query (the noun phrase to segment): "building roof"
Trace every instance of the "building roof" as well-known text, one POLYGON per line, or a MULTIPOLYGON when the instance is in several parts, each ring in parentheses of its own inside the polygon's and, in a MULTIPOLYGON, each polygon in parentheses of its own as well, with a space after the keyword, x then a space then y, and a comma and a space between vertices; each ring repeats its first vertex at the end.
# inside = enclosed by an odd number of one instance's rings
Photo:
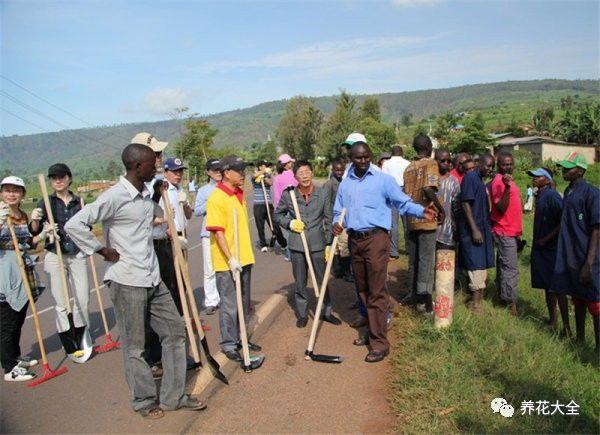
POLYGON ((528 136, 517 138, 511 136, 504 138, 500 138, 497 143, 497 146, 510 146, 530 144, 545 143, 573 146, 587 146, 582 144, 571 143, 563 141, 549 137, 543 136, 528 136))

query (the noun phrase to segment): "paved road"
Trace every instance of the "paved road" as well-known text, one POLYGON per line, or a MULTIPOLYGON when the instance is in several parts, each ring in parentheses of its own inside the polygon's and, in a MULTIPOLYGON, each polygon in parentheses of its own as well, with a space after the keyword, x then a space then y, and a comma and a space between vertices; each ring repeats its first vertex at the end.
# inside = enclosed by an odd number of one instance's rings
MULTIPOLYGON (((1 382, 1 397, 0 432, 139 432, 143 431, 164 432, 178 432, 194 419, 194 414, 187 412, 170 413, 164 419, 152 422, 142 419, 131 411, 128 399, 128 391, 123 372, 122 352, 118 350, 95 356, 85 364, 78 365, 66 359, 55 329, 52 296, 46 290, 36 305, 39 309, 45 345, 51 367, 68 366, 69 372, 31 389, 23 383, 1 382)), ((291 267, 282 256, 271 252, 262 254, 255 249, 257 261, 252 274, 252 302, 258 304, 275 292, 287 289, 292 280, 291 267)), ((189 232, 191 249, 189 258, 191 279, 199 306, 202 299, 202 259, 199 234, 200 218, 193 218, 189 232)), ((32 318, 28 318, 23 328, 21 344, 22 354, 39 358, 39 350, 35 338, 32 318)), ((90 298, 91 335, 96 344, 103 344, 104 334, 95 293, 90 298)), ((206 332, 212 352, 218 351, 218 316, 202 316, 213 330, 206 332)), ((112 337, 120 335, 115 325, 112 306, 106 290, 103 286, 101 290, 112 337)), ((103 268, 101 258, 96 256, 99 275, 102 278, 103 268)), ((257 240, 255 225, 252 220, 251 225, 253 240, 257 240)))

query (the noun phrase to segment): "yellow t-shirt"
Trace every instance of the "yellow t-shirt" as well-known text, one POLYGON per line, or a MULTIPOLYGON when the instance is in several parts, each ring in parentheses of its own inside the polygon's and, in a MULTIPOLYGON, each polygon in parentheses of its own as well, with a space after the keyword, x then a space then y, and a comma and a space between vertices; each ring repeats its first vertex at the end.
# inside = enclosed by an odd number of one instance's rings
POLYGON ((219 183, 207 200, 206 211, 206 229, 211 232, 210 243, 211 241, 211 254, 214 270, 217 272, 229 271, 227 259, 218 245, 215 233, 217 231, 223 231, 231 254, 235 256, 234 237, 234 215, 233 210, 237 211, 238 224, 239 262, 243 266, 255 263, 252 247, 246 203, 243 194, 241 190, 233 191, 227 186, 222 183, 219 183))

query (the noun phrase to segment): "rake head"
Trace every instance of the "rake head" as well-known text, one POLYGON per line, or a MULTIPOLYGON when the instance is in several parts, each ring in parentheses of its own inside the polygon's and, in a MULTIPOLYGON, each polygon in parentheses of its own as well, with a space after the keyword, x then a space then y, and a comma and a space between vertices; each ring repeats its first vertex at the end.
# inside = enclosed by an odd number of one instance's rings
POLYGON ((28 387, 35 387, 42 383, 47 381, 53 378, 61 375, 67 372, 68 368, 65 366, 53 371, 47 363, 43 365, 44 374, 43 375, 28 383, 27 384, 28 387))
POLYGON ((114 342, 110 334, 106 334, 105 339, 105 343, 102 345, 96 346, 94 349, 96 353, 105 353, 114 349, 118 349, 120 346, 120 342, 114 342))

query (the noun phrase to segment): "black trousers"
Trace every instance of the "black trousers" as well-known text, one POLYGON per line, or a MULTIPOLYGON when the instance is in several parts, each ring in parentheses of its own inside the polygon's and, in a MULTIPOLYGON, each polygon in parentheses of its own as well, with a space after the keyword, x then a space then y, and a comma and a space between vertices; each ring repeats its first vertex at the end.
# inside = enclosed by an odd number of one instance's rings
POLYGON ((29 302, 19 311, 15 311, 7 302, 0 302, 0 358, 2 367, 7 374, 18 364, 17 358, 21 355, 20 344, 21 331, 25 320, 29 302))
MULTIPOLYGON (((182 316, 183 312, 180 299, 173 259, 172 245, 169 239, 153 240, 155 251, 159 265, 161 279, 170 292, 179 314, 182 316)), ((162 349, 158 334, 150 327, 150 318, 146 318, 145 337, 145 355, 147 362, 151 365, 155 364, 161 361, 162 357, 162 349)))
MULTIPOLYGON (((261 248, 267 246, 265 235, 265 224, 269 225, 268 224, 268 217, 266 207, 264 203, 258 203, 253 205, 253 211, 258 233, 260 245, 261 248)), ((287 248, 287 242, 282 232, 280 227, 273 221, 273 231, 276 239, 279 245, 283 248, 287 248)), ((274 212, 273 206, 269 203, 269 208, 272 221, 274 212)))

